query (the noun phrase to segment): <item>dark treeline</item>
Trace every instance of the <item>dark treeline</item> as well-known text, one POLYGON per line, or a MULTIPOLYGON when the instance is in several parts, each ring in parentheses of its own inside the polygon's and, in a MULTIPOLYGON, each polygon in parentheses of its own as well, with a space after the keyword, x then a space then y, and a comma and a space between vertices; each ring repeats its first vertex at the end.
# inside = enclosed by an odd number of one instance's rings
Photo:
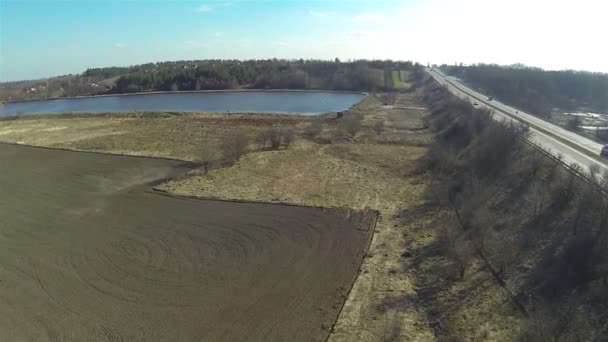
POLYGON ((81 74, 60 76, 46 79, 0 83, 0 101, 12 101, 38 99, 57 97, 128 93, 152 91, 179 91, 229 89, 310 89, 364 91, 377 91, 392 90, 393 85, 390 77, 392 70, 409 71, 413 80, 420 79, 424 76, 424 68, 419 64, 408 61, 374 60, 339 61, 340 60, 298 60, 269 59, 265 60, 199 60, 150 63, 125 67, 90 68, 81 74))
POLYGON ((265 89, 317 89, 340 90, 384 90, 384 70, 391 69, 414 71, 421 69, 420 65, 409 62, 378 60, 363 60, 348 62, 317 60, 272 60, 210 60, 152 63, 122 68, 118 67, 88 69, 82 76, 107 78, 120 75, 112 92, 123 93, 156 90, 174 91, 183 90, 225 89, 242 88, 265 89))
POLYGON ((598 112, 608 112, 608 74, 577 71, 547 71, 537 68, 526 67, 521 65, 505 66, 479 64, 470 66, 442 66, 447 73, 462 78, 475 87, 483 89, 488 95, 492 95, 501 100, 540 116, 548 116, 556 109, 566 111, 585 109, 598 112))

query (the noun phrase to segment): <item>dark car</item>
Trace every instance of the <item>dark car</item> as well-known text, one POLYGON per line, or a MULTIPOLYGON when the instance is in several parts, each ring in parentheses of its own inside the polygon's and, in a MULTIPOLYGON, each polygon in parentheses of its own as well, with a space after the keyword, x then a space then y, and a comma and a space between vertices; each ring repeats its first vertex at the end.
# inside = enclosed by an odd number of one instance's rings
POLYGON ((608 145, 604 145, 601 151, 600 155, 603 157, 608 158, 608 145))

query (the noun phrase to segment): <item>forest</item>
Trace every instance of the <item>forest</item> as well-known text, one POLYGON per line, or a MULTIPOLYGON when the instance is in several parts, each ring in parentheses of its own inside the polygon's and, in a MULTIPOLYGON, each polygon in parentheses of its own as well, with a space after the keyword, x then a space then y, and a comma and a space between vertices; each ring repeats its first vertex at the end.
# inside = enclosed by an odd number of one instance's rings
POLYGON ((180 91, 234 89, 308 89, 366 91, 380 91, 392 89, 393 83, 390 76, 392 71, 407 71, 414 77, 422 77, 424 70, 421 65, 410 61, 370 60, 340 61, 337 57, 335 60, 293 60, 277 59, 255 60, 190 60, 152 63, 123 67, 88 68, 82 74, 61 76, 38 80, 0 83, 0 101, 13 101, 44 98, 157 91, 180 91))
POLYGON ((481 64, 466 66, 460 65, 451 66, 443 65, 442 69, 450 75, 461 78, 473 87, 481 89, 487 94, 507 103, 539 116, 548 117, 553 113, 559 111, 566 111, 585 110, 593 112, 608 112, 608 74, 569 70, 557 71, 551 71, 520 65, 502 66, 491 64, 481 64))
MULTIPOLYGON (((132 67, 116 81, 114 92, 123 93, 157 90, 173 91, 184 90, 228 89, 242 88, 263 89, 316 89, 339 90, 361 90, 370 91, 385 88, 384 69, 413 70, 416 65, 410 62, 376 61, 359 61, 349 62, 313 60, 273 60, 218 60, 188 61, 148 64, 132 67)), ((82 75, 89 76, 101 75, 110 77, 122 71, 114 68, 108 69, 89 69, 82 75)))

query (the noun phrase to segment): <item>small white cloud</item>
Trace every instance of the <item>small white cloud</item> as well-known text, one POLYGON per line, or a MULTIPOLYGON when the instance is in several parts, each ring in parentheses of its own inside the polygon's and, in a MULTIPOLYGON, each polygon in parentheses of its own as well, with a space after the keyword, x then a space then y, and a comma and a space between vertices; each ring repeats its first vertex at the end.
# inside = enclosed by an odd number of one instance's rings
POLYGON ((235 42, 237 46, 246 47, 250 47, 253 43, 253 41, 248 39, 242 39, 235 41, 235 42))
POLYGON ((210 12, 214 10, 213 6, 205 4, 198 6, 196 9, 197 12, 210 12))
POLYGON ((358 38, 373 38, 377 35, 375 31, 365 30, 354 30, 346 33, 348 37, 357 39, 358 38))
POLYGON ((289 45, 287 42, 279 41, 275 42, 274 41, 274 45, 278 47, 285 47, 289 45))
POLYGON ((215 37, 222 37, 223 35, 223 33, 221 32, 214 32, 212 35, 215 37))
POLYGON ((329 15, 329 13, 328 12, 324 12, 320 11, 311 10, 310 9, 309 14, 316 17, 325 17, 329 15))
POLYGON ((362 13, 352 18, 352 21, 360 23, 366 23, 377 22, 383 20, 384 20, 385 16, 381 13, 369 12, 367 13, 362 13))
POLYGON ((122 48, 126 47, 126 44, 122 43, 115 43, 114 46, 116 48, 122 48))
POLYGON ((210 45, 204 42, 192 40, 187 40, 183 43, 189 48, 209 48, 210 46, 210 45))

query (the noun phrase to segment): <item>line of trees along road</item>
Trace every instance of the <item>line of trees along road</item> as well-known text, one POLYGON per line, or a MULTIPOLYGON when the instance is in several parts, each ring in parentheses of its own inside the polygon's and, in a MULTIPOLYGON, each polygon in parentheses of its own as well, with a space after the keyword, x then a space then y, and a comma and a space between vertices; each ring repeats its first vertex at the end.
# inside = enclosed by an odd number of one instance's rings
POLYGON ((608 74, 568 70, 562 71, 547 71, 537 68, 527 67, 522 65, 504 66, 483 64, 468 66, 441 66, 448 74, 462 78, 472 86, 482 89, 488 94, 508 103, 540 116, 548 116, 555 110, 570 111, 582 109, 598 112, 608 112, 608 74))

